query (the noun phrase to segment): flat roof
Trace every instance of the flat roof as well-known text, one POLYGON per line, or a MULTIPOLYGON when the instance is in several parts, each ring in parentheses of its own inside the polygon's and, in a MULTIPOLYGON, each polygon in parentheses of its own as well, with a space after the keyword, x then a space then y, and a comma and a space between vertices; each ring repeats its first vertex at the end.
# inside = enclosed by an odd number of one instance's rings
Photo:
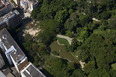
POLYGON ((26 67, 25 68, 23 71, 23 74, 27 77, 46 77, 42 72, 31 63, 28 63, 30 64, 26 67))
POLYGON ((16 63, 19 63, 24 57, 25 59, 25 55, 18 45, 15 41, 5 27, 4 29, 0 30, 0 41, 3 45, 4 43, 4 46, 8 49, 9 49, 13 50, 10 55, 11 57, 12 55, 12 57, 16 63), (15 52, 15 50, 16 50, 16 51, 15 52))

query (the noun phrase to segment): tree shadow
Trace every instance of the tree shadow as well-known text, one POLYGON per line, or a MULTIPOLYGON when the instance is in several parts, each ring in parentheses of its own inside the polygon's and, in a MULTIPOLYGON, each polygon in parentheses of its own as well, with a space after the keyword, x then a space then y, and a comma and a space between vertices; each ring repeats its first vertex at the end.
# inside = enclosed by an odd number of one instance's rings
POLYGON ((44 73, 45 76, 50 77, 54 77, 54 76, 50 74, 47 70, 43 69, 44 70, 40 70, 44 73))

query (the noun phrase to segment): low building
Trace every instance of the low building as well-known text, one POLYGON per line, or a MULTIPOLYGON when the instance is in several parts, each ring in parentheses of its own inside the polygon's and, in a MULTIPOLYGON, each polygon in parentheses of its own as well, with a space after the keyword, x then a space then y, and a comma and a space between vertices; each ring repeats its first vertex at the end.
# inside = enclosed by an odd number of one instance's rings
POLYGON ((1 16, 11 11, 12 8, 10 3, 9 0, 0 0, 0 16, 1 16))
POLYGON ((24 77, 46 77, 42 72, 31 63, 29 63, 21 72, 21 76, 24 77))
POLYGON ((16 10, 12 11, 10 11, 10 12, 1 17, 0 18, 0 29, 2 29, 6 27, 7 26, 9 26, 16 27, 22 20, 20 13, 16 10))
POLYGON ((8 59, 9 64, 12 65, 14 64, 15 67, 18 72, 28 63, 28 59, 27 58, 23 52, 17 44, 9 33, 6 29, 2 29, 0 32, 0 46, 2 50, 5 54, 7 59, 8 59))
POLYGON ((0 70, 5 64, 5 63, 1 54, 0 55, 0 70))
POLYGON ((36 0, 20 0, 20 6, 24 8, 24 10, 31 12, 32 12, 33 9, 38 6, 38 1, 36 0))

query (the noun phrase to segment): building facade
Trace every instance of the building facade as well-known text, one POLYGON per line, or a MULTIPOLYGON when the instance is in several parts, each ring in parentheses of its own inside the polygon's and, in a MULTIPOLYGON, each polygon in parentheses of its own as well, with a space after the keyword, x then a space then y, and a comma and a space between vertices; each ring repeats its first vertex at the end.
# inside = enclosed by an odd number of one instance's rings
POLYGON ((1 16, 11 11, 12 10, 11 3, 10 5, 9 0, 0 0, 0 16, 1 16))

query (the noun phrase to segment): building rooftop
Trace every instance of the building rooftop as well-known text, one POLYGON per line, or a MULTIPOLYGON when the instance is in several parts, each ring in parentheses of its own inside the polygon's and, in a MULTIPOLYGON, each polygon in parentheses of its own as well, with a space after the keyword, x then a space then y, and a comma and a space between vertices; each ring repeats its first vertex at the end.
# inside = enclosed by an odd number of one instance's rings
POLYGON ((18 45, 17 44, 9 33, 6 29, 7 28, 0 30, 0 41, 6 49, 7 50, 11 50, 12 52, 11 51, 10 56, 12 56, 12 57, 16 63, 19 63, 25 56, 25 55, 18 45))
POLYGON ((8 13, 1 17, 0 18, 0 25, 4 23, 8 20, 12 18, 16 15, 19 15, 19 12, 17 10, 13 10, 15 11, 12 11, 8 13))
POLYGON ((31 63, 30 62, 27 66, 28 67, 24 67, 26 68, 21 72, 27 77, 47 77, 38 69, 31 63))

